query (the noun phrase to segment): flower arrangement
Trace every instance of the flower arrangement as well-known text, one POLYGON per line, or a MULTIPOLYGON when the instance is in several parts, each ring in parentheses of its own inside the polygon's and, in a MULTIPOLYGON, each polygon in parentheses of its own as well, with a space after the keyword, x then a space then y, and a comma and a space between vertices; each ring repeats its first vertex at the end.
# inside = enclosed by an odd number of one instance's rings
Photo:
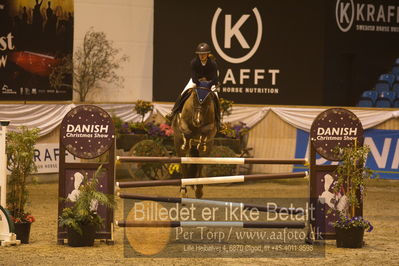
POLYGON ((151 123, 147 123, 147 131, 150 136, 159 137, 169 137, 173 136, 174 132, 170 125, 164 123, 160 124, 151 123))
POLYGON ((240 123, 232 125, 231 123, 226 123, 224 124, 224 128, 219 131, 219 133, 226 137, 234 139, 238 139, 243 136, 249 133, 249 127, 247 127, 245 123, 241 122, 240 123))
POLYGON ((145 114, 153 110, 154 107, 152 103, 147 101, 139 100, 137 100, 136 104, 134 108, 134 109, 136 112, 138 114, 142 116, 141 122, 143 123, 144 121, 145 114))
POLYGON ((174 135, 174 131, 172 127, 170 125, 163 123, 159 125, 161 131, 164 132, 165 135, 168 136, 172 136, 174 135))
POLYGON ((121 134, 127 134, 131 132, 131 130, 129 124, 130 123, 125 122, 121 124, 120 128, 118 128, 118 132, 121 134))
POLYGON ((15 223, 32 223, 36 221, 36 219, 29 213, 23 213, 25 214, 20 214, 15 217, 13 216, 11 216, 12 221, 15 223))
POLYGON ((127 123, 127 126, 125 125, 121 128, 125 130, 125 134, 128 133, 147 133, 148 129, 147 125, 143 122, 129 122, 131 123, 127 123))
POLYGON ((117 128, 116 127, 118 134, 134 134, 140 131, 147 134, 151 137, 169 137, 173 136, 174 132, 171 126, 169 125, 164 123, 158 124, 153 121, 148 123, 134 122, 129 123, 127 122, 122 122, 117 128))
POLYGON ((360 216, 350 217, 346 216, 341 213, 339 213, 339 219, 331 224, 336 228, 347 228, 345 229, 356 227, 362 228, 370 232, 372 231, 374 227, 372 225, 369 221, 360 216))

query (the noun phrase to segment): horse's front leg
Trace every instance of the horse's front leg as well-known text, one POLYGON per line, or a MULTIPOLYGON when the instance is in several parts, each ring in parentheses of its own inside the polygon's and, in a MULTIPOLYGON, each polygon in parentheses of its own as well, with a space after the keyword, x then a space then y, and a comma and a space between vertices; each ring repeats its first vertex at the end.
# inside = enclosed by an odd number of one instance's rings
POLYGON ((191 138, 192 132, 189 127, 189 126, 184 120, 179 117, 179 123, 180 121, 179 129, 181 133, 182 137, 183 144, 180 147, 183 151, 188 149, 189 147, 190 149, 191 142, 191 138))
POLYGON ((201 135, 198 142, 197 146, 197 150, 200 151, 201 151, 201 147, 202 149, 202 151, 205 152, 207 151, 207 136, 204 137, 201 135))
POLYGON ((182 133, 183 144, 181 146, 181 150, 185 150, 187 149, 189 144, 186 137, 184 133, 182 133))

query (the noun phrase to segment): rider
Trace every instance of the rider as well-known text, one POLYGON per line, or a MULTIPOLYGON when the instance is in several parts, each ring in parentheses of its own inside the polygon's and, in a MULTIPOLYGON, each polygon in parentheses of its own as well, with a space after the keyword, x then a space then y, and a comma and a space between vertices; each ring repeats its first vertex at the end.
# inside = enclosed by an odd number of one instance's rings
POLYGON ((200 87, 204 87, 214 91, 215 95, 217 96, 215 100, 215 113, 216 123, 219 131, 220 127, 220 112, 219 99, 217 93, 213 90, 219 85, 218 76, 218 67, 216 62, 214 58, 210 53, 211 52, 210 47, 207 43, 199 43, 195 51, 197 55, 192 59, 190 64, 191 68, 191 78, 190 80, 176 101, 171 113, 166 116, 167 120, 171 121, 176 114, 180 112, 185 101, 189 95, 185 92, 191 88, 200 87))

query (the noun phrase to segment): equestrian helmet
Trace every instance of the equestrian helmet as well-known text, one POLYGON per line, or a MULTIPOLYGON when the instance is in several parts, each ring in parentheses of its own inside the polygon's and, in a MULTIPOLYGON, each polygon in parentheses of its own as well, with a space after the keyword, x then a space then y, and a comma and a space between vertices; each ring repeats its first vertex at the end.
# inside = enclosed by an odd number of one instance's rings
POLYGON ((197 47, 195 53, 198 54, 203 54, 210 53, 211 51, 210 46, 206 43, 199 43, 197 47))

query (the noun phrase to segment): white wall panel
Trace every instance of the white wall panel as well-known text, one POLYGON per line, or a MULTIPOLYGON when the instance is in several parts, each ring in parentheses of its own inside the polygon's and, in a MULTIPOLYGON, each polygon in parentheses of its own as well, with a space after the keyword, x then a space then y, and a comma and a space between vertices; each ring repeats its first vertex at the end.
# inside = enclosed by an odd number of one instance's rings
MULTIPOLYGON (((115 48, 121 49, 121 53, 129 56, 129 61, 123 64, 123 68, 118 71, 119 75, 124 77, 123 88, 112 84, 100 83, 98 88, 89 93, 86 99, 87 101, 104 102, 132 102, 138 99, 152 101, 152 73, 153 51, 153 17, 154 5, 153 0, 75 0, 75 26, 74 45, 75 49, 81 46, 84 35, 92 26, 95 31, 101 31, 105 33, 108 39, 112 40, 115 48)), ((75 93, 74 99, 76 102, 78 98, 75 93)))

